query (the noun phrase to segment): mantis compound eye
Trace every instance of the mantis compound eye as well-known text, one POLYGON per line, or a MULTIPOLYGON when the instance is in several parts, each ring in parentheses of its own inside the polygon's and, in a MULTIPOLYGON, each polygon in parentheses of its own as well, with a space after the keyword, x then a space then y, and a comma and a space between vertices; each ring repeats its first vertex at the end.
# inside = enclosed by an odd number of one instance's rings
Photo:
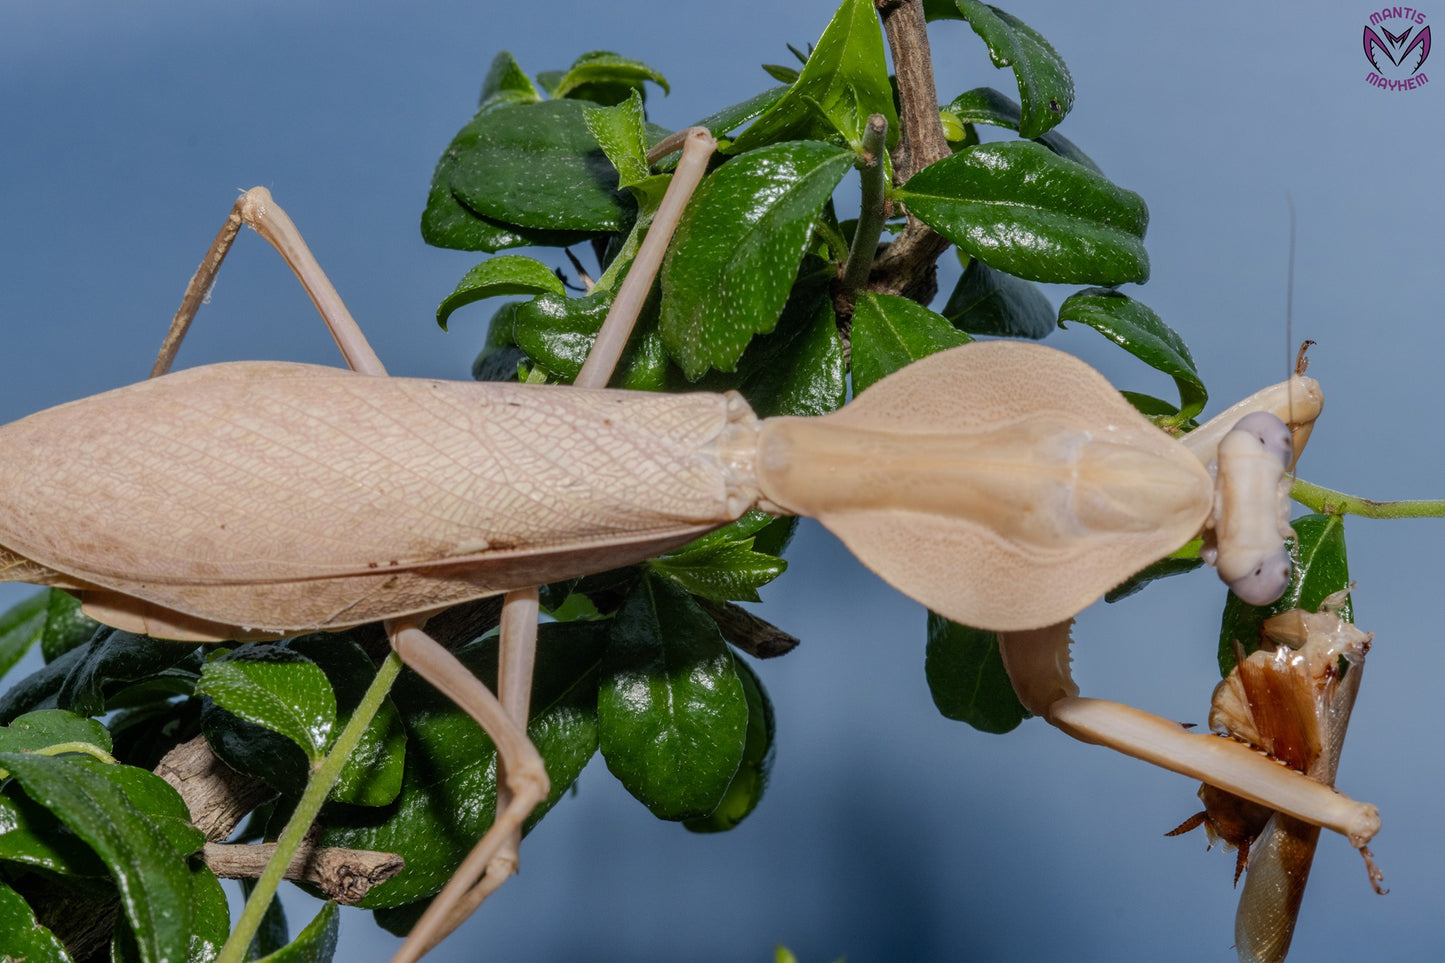
POLYGON ((1286 550, 1282 548, 1262 558, 1253 570, 1229 583, 1230 590, 1243 601, 1252 605, 1266 605, 1278 600, 1290 584, 1292 566, 1290 556, 1286 550))
POLYGON ((1282 465, 1287 467, 1293 455, 1293 441, 1288 428, 1277 416, 1267 412, 1257 411, 1245 416, 1237 422, 1232 431, 1248 433, 1258 440, 1266 452, 1278 458, 1282 465))

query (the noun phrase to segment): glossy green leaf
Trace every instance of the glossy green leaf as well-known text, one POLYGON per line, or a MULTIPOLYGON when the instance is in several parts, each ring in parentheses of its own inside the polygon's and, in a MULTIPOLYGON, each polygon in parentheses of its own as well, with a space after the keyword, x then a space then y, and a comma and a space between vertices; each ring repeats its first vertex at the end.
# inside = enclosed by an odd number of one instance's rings
POLYGON ((1156 580, 1190 572, 1206 564, 1197 554, 1198 541, 1195 541, 1195 554, 1190 557, 1168 557, 1158 560, 1132 576, 1123 583, 1106 593, 1104 597, 1106 602, 1113 603, 1129 597, 1137 593, 1150 583, 1156 580))
POLYGON ((793 142, 774 145, 734 158, 705 179, 684 215, 661 269, 661 333, 669 353, 689 378, 696 379, 709 368, 731 371, 754 335, 774 330, 808 246, 813 220, 852 163, 852 153, 818 142, 793 142))
MULTIPOLYGON (((311 767, 307 751, 286 734, 212 704, 203 715, 203 731, 215 754, 232 768, 292 797, 303 792, 311 767)), ((375 675, 375 667, 359 646, 346 636, 328 633, 290 639, 276 646, 254 646, 262 657, 273 659, 281 672, 297 672, 299 684, 314 687, 314 670, 323 672, 336 701, 334 734, 343 729, 375 675)), ((386 699, 345 765, 329 798, 362 806, 378 806, 390 803, 401 789, 406 751, 406 732, 393 701, 386 699)))
POLYGON ((605 232, 621 230, 632 217, 631 200, 616 191, 617 174, 586 126, 584 116, 589 104, 574 100, 555 100, 538 103, 502 106, 481 113, 474 119, 474 140, 469 148, 457 150, 455 141, 449 152, 456 150, 449 182, 450 190, 468 208, 504 224, 546 230, 605 232))
MULTIPOLYGON (((1350 586, 1343 517, 1333 515, 1311 514, 1294 519, 1292 524, 1296 535, 1291 551, 1294 567, 1290 585, 1279 600, 1268 606, 1251 606, 1229 593, 1223 613, 1218 652, 1221 675, 1226 676, 1236 663, 1235 642, 1239 642, 1247 655, 1259 649, 1261 624, 1272 615, 1294 608, 1316 612, 1325 597, 1350 586)), ((1340 614, 1347 621, 1353 621, 1351 606, 1347 603, 1340 614)))
POLYGON ((120 890, 122 910, 132 930, 141 959, 150 962, 194 959, 192 881, 187 857, 201 847, 205 838, 191 824, 184 804, 174 789, 156 775, 128 766, 104 764, 84 755, 44 756, 21 753, 0 753, 0 766, 10 770, 31 798, 47 808, 96 851, 111 871, 120 890))
POLYGON ((588 108, 584 113, 584 121, 606 156, 618 173, 618 188, 626 188, 646 180, 650 175, 650 167, 647 160, 646 127, 641 93, 634 88, 626 100, 612 107, 588 108))
POLYGON ((535 102, 541 100, 541 94, 509 51, 501 51, 494 58, 484 79, 478 105, 483 109, 503 104, 535 102))
POLYGON ((698 121, 695 125, 705 127, 716 137, 720 139, 737 128, 759 117, 785 96, 789 89, 787 85, 766 90, 743 101, 724 108, 698 121))
POLYGON ((717 808, 739 768, 746 741, 748 718, 747 699, 730 651, 713 622, 684 591, 663 579, 643 578, 614 618, 597 699, 601 748, 609 769, 657 818, 679 820, 709 815, 717 808))
POLYGON ((7 884, 0 880, 0 959, 30 963, 72 963, 72 958, 51 931, 39 923, 27 902, 7 884))
POLYGON ((771 77, 779 82, 790 86, 797 81, 800 71, 796 68, 773 64, 762 64, 762 69, 771 77))
POLYGON ((58 589, 42 589, 0 614, 0 676, 4 676, 38 641, 45 660, 49 662, 89 640, 100 624, 81 613, 78 599, 58 589))
POLYGON ((468 271, 451 294, 441 302, 436 312, 437 322, 444 330, 447 326, 447 319, 457 308, 489 297, 550 293, 562 298, 566 295, 565 287, 552 269, 534 259, 518 255, 502 255, 483 262, 468 271))
POLYGON ((814 258, 805 258, 803 276, 794 286, 773 333, 753 338, 733 373, 712 372, 697 382, 696 389, 714 391, 739 390, 761 418, 782 415, 820 415, 840 408, 846 397, 847 371, 828 284, 829 274, 810 272, 808 265, 814 258))
POLYGON ((434 172, 421 222, 421 234, 427 243, 443 248, 493 252, 518 246, 550 246, 563 247, 584 240, 588 235, 583 232, 564 232, 529 229, 491 219, 464 204, 452 191, 452 180, 460 160, 475 150, 484 125, 485 109, 458 132, 439 159, 434 172))
POLYGON ((589 100, 604 105, 613 105, 625 100, 635 92, 640 96, 644 94, 644 83, 650 80, 662 88, 665 93, 670 91, 669 85, 661 73, 642 62, 623 57, 610 51, 596 51, 582 54, 550 89, 552 97, 589 100))
POLYGON ((1150 366, 1174 378, 1180 394, 1180 420, 1189 420, 1202 411, 1208 396, 1187 346, 1181 337, 1147 306, 1116 291, 1092 287, 1065 299, 1059 310, 1059 325, 1075 322, 1092 327, 1150 366))
POLYGON ((327 900, 318 913, 289 945, 261 959, 256 963, 330 963, 334 958, 339 936, 339 905, 327 900))
POLYGON ((970 342, 972 338, 958 330, 943 317, 904 297, 865 292, 856 300, 852 332, 853 360, 853 386, 855 395, 865 390, 879 379, 923 357, 941 350, 970 342))
POLYGON ((66 744, 90 745, 108 754, 112 747, 111 733, 100 722, 64 711, 51 709, 34 711, 18 717, 10 725, 0 728, 0 752, 36 752, 66 744))
POLYGON ((998 269, 1028 280, 1068 283, 1114 284, 1147 280, 1149 269, 1143 239, 1149 218, 1141 197, 1029 140, 973 145, 921 170, 896 194, 910 211, 969 254, 998 269))
POLYGON ((786 570, 787 564, 783 559, 754 550, 753 538, 699 546, 695 543, 686 550, 660 557, 648 563, 649 569, 656 574, 669 579, 688 592, 716 601, 738 601, 761 602, 757 589, 775 579, 786 570))
POLYGON ((11 863, 42 869, 65 877, 105 878, 109 875, 105 864, 85 842, 68 830, 55 814, 26 795, 18 782, 9 781, 0 790, 0 862, 11 863))
POLYGON ((747 735, 742 759, 738 769, 716 809, 707 816, 685 820, 683 824, 689 831, 701 833, 721 832, 733 829, 757 807, 764 793, 774 760, 775 719, 771 701, 753 669, 744 660, 736 659, 735 665, 747 699, 748 712, 747 735))
POLYGON ((486 340, 484 346, 473 361, 471 372, 473 379, 479 381, 512 381, 518 378, 518 367, 528 356, 516 345, 514 333, 517 302, 506 302, 497 309, 488 325, 486 340))
POLYGON ((196 691, 213 699, 218 706, 245 720, 283 735, 300 747, 314 764, 322 758, 337 729, 337 707, 333 689, 321 668, 297 653, 272 645, 248 645, 212 661, 205 666, 196 691))
POLYGON ((167 694, 188 694, 199 670, 199 654, 194 645, 158 640, 103 627, 84 645, 73 649, 10 688, 0 699, 0 721, 9 721, 21 713, 41 708, 61 708, 86 716, 98 715, 108 709, 124 707, 126 693, 139 690, 157 698, 167 694))
POLYGON ((1034 283, 991 268, 979 260, 970 258, 963 274, 951 293, 942 313, 953 324, 970 334, 1041 339, 1058 328, 1054 309, 1044 294, 1034 283))
POLYGON ((851 144, 860 144, 868 115, 881 113, 888 121, 889 145, 896 143, 898 121, 884 53, 881 23, 871 0, 843 0, 788 92, 738 137, 728 150, 738 154, 787 140, 828 139, 838 135, 851 144))
POLYGON ((1039 137, 1060 122, 1073 106, 1075 93, 1072 78, 1064 61, 1043 36, 1014 16, 976 0, 956 0, 957 7, 972 28, 986 43, 992 61, 997 68, 1011 67, 1017 80, 1022 106, 1021 135, 1030 138, 1039 137))
MULTIPOLYGON (((567 381, 575 379, 615 298, 616 290, 598 288, 578 299, 547 294, 516 305, 513 311, 513 334, 517 344, 530 358, 567 381)), ((654 391, 663 385, 668 358, 658 328, 656 299, 650 298, 643 309, 610 383, 614 386, 654 391)))
POLYGON ((925 673, 932 698, 940 713, 947 718, 964 722, 981 731, 1001 734, 1016 728, 1029 714, 1017 698, 1005 672, 996 633, 958 624, 930 611, 928 615, 925 673))
MULTIPOLYGON (((427 897, 439 890, 494 819, 496 756, 492 743, 473 720, 442 694, 410 672, 402 673, 391 693, 408 731, 406 767, 402 791, 392 804, 378 808, 332 805, 326 810, 318 844, 399 853, 407 866, 399 875, 373 888, 361 904, 366 908, 399 907, 427 897)), ((605 623, 550 623, 540 626, 528 734, 545 761, 552 786, 550 797, 534 812, 527 825, 533 825, 561 798, 597 749, 596 699, 597 673, 609 626, 605 623)), ((494 635, 458 648, 454 654, 489 687, 496 688, 497 641, 494 635)))
MULTIPOLYGON (((397 797, 402 785, 406 750, 406 731, 395 703, 388 697, 374 716, 340 774, 328 799, 364 806, 385 806, 397 797)), ((343 634, 319 633, 286 640, 284 645, 315 663, 325 674, 335 694, 337 709, 335 732, 339 733, 349 722, 375 677, 376 667, 360 646, 343 634)))
MULTIPOLYGON (((941 111, 958 124, 985 124, 1019 131, 1021 123, 1021 109, 1019 104, 994 88, 980 87, 962 93, 941 111)), ((1033 139, 1061 156, 1103 174, 1097 164, 1071 141, 1058 132, 1051 130, 1033 139)))

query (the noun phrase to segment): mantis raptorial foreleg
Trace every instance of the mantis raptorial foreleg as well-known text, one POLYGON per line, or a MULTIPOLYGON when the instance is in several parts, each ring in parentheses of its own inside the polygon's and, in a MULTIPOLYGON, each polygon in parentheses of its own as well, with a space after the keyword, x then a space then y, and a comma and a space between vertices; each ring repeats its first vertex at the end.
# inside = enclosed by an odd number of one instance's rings
MULTIPOLYGON (((1376 807, 1356 802, 1319 783, 1291 773, 1243 745, 1189 732, 1176 723, 1117 703, 1081 697, 1069 671, 1070 621, 1022 632, 999 632, 999 642, 1006 669, 1024 706, 1077 739, 1107 747, 1210 784, 1313 824, 1336 830, 1361 849, 1381 825, 1376 807)), ((1298 374, 1290 381, 1254 395, 1185 438, 1185 445, 1204 463, 1242 441, 1245 466, 1233 475, 1246 479, 1239 491, 1229 488, 1231 472, 1222 465, 1217 502, 1236 499, 1241 503, 1216 512, 1220 559, 1236 550, 1229 542, 1245 530, 1245 547, 1272 553, 1288 530, 1285 466, 1293 464, 1288 437, 1271 437, 1268 422, 1262 439, 1255 430, 1254 413, 1265 412, 1290 423, 1296 453, 1322 405, 1317 385, 1298 374), (1259 449, 1274 473, 1263 481, 1251 460, 1259 449), (1246 432, 1233 431, 1242 424, 1246 432)), ((1248 579, 1255 577, 1250 564, 1241 575, 1248 579)), ((1269 602, 1284 589, 1280 584, 1269 602)), ((1221 564, 1221 577, 1230 577, 1221 564)))

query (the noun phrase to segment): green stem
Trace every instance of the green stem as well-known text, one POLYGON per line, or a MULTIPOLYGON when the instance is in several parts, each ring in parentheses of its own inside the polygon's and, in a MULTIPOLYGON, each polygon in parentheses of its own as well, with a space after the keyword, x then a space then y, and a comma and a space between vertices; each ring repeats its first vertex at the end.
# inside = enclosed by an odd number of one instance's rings
POLYGON ((884 163, 887 122, 881 114, 874 114, 869 117, 863 136, 860 174, 862 191, 862 204, 847 262, 842 277, 843 288, 850 294, 867 282, 885 222, 885 194, 887 186, 884 163))
POLYGON ((268 908, 286 871, 361 737, 382 706, 402 666, 400 658, 393 652, 384 660, 371 684, 329 753, 312 772, 305 790, 289 820, 277 840, 277 849, 260 876, 231 934, 217 959, 217 963, 242 963, 268 908))
POLYGON ((1339 492, 1297 479, 1291 490, 1291 497, 1302 505, 1320 513, 1340 515, 1349 514, 1367 518, 1384 519, 1434 517, 1445 517, 1445 500, 1409 500, 1381 502, 1339 492))

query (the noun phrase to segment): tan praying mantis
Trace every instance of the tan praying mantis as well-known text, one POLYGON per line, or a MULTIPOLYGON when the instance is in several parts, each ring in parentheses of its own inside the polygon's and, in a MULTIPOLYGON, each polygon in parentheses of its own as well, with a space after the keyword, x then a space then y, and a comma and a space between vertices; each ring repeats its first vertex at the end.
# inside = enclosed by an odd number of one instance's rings
MULTIPOLYGON (((1308 381, 1251 398, 1181 444, 1141 417, 1091 368, 1057 351, 1017 342, 970 345, 934 356, 876 384, 835 416, 757 421, 735 395, 672 396, 386 379, 294 231, 265 192, 251 192, 237 209, 283 252, 317 303, 356 373, 260 362, 194 369, 42 412, 0 430, 8 451, 23 453, 5 466, 7 491, 24 492, 0 510, 9 577, 68 588, 102 621, 164 637, 196 639, 264 638, 385 619, 396 651, 482 722, 499 746, 512 799, 399 955, 414 959, 499 879, 471 888, 547 789, 540 762, 506 705, 509 686, 525 690, 526 673, 504 668, 500 703, 420 630, 426 614, 447 604, 647 557, 735 518, 752 505, 816 516, 891 583, 953 619, 1013 633, 1058 625, 1125 577, 1209 527, 1219 533, 1219 558, 1260 599, 1279 589, 1279 482, 1286 460, 1277 426, 1229 435, 1241 411, 1313 406, 1296 420, 1302 437, 1318 408, 1318 388, 1308 381), (543 430, 568 459, 529 465, 524 485, 511 480, 518 455, 497 441, 523 428, 543 430), (65 486, 27 487, 34 464, 108 465, 78 504, 65 486), (186 482, 147 487, 145 467, 161 459, 186 482), (340 456, 345 469, 319 466, 316 451, 340 456), (1204 469, 1219 449, 1219 485, 1204 469), (420 508, 397 492, 422 492, 420 508)), ((1199 757, 1172 735, 1152 760, 1365 842, 1379 825, 1374 811, 1220 740, 1199 757)), ((1076 734, 1137 754, 1165 731, 1139 713, 1111 729, 1119 709, 1050 694, 1038 709, 1076 734)), ((649 236, 650 256, 660 256, 668 233, 660 213, 649 236)), ((1047 675, 1027 672, 1015 678, 1021 689, 1047 675)), ((510 640, 535 616, 503 628, 510 640)), ((635 269, 642 295, 651 278, 635 269)))

